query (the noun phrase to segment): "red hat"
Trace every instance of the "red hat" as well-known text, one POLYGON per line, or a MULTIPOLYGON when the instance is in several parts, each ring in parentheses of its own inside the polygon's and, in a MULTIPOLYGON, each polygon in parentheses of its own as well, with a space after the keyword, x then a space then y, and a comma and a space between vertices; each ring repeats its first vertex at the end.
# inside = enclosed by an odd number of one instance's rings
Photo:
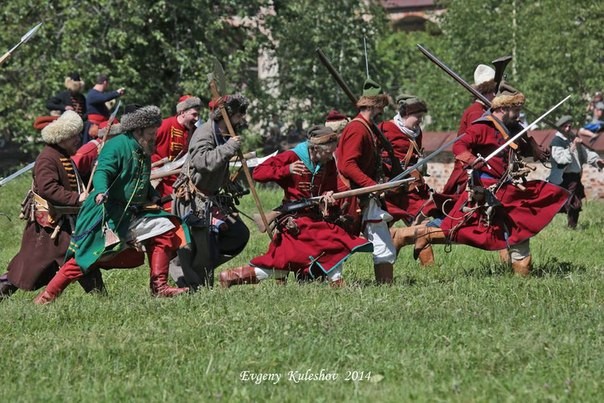
POLYGON ((337 133, 340 133, 348 123, 351 119, 341 113, 337 109, 332 109, 328 114, 326 118, 325 125, 326 126, 332 129, 337 133))

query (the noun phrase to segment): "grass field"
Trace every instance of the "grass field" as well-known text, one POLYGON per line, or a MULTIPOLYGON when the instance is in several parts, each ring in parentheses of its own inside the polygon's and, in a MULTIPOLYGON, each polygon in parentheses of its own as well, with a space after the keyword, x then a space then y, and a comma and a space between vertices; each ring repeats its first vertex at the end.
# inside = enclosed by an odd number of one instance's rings
MULTIPOLYGON (((411 249, 403 250, 395 266, 395 286, 373 286, 371 257, 364 253, 351 258, 345 270, 348 287, 333 290, 324 284, 297 285, 294 281, 283 287, 268 281, 260 285, 208 290, 173 299, 156 299, 149 297, 147 268, 104 272, 109 296, 86 296, 78 285, 72 285, 55 304, 39 308, 31 303, 36 293, 20 292, 0 305, 0 398, 2 402, 25 401, 369 401, 381 402, 420 401, 600 401, 604 395, 604 299, 603 202, 587 202, 580 219, 579 231, 566 230, 564 217, 560 215, 532 241, 535 270, 531 279, 516 278, 499 262, 496 254, 459 246, 447 254, 442 246, 434 247, 438 266, 422 270, 411 258, 411 249)), ((19 203, 30 183, 25 177, 0 189, 0 211, 9 215, 12 221, 0 216, 0 267, 5 267, 19 247, 23 223, 16 218, 19 203)), ((265 250, 269 238, 255 232, 249 246, 231 265, 239 265, 265 250)), ((267 207, 277 205, 280 194, 260 190, 267 207)), ((253 203, 249 197, 241 203, 243 211, 253 213, 253 203)))

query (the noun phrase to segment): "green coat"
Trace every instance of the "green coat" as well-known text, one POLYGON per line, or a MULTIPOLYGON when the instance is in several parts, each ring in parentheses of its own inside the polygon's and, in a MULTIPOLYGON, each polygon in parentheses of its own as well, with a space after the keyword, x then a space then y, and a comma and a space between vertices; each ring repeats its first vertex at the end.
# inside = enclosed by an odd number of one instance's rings
POLYGON ((102 149, 98 158, 98 165, 93 178, 93 190, 84 202, 78 216, 77 223, 70 243, 67 259, 75 257, 77 263, 85 273, 103 254, 120 251, 128 246, 123 242, 106 249, 103 228, 105 222, 123 241, 127 238, 130 222, 135 218, 146 216, 171 216, 162 210, 135 213, 128 207, 149 204, 154 196, 159 196, 149 181, 151 166, 150 156, 145 155, 141 147, 131 133, 123 133, 106 142, 102 149), (106 203, 99 205, 95 204, 95 197, 101 193, 106 193, 108 197, 106 203))

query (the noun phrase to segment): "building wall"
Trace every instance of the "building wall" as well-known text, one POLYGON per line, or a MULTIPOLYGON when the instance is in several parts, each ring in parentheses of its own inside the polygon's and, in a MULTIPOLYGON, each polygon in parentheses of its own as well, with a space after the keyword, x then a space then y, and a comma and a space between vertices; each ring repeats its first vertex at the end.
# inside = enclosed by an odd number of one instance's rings
MULTIPOLYGON (((449 152, 444 152, 442 157, 440 156, 434 160, 428 163, 428 172, 430 176, 426 178, 426 182, 436 191, 441 191, 448 179, 453 168, 453 155, 449 152)), ((584 168, 582 181, 586 192, 586 199, 592 200, 595 199, 604 199, 604 171, 599 171, 595 168, 585 165, 584 168)), ((546 168, 539 162, 529 164, 537 168, 529 177, 529 179, 546 179, 549 174, 549 169, 546 168)))

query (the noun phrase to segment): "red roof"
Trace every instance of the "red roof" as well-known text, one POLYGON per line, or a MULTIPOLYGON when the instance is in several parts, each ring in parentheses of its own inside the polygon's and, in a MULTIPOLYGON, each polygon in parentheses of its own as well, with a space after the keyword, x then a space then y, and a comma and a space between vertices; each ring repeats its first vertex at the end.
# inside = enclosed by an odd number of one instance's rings
MULTIPOLYGON (((423 135, 422 145, 427 153, 438 149, 443 144, 454 139, 456 136, 456 132, 424 132, 423 135)), ((530 131, 529 135, 534 138, 539 145, 540 145, 548 148, 556 131, 552 129, 549 130, 540 130, 530 131)), ((590 138, 585 136, 581 136, 585 145, 597 152, 601 152, 604 151, 604 136, 599 136, 592 143, 590 138)), ((451 151, 452 145, 451 145, 446 148, 447 151, 451 151)))
POLYGON ((382 4, 385 9, 390 9, 394 8, 401 9, 409 8, 426 7, 430 7, 435 6, 435 0, 381 0, 382 4))

